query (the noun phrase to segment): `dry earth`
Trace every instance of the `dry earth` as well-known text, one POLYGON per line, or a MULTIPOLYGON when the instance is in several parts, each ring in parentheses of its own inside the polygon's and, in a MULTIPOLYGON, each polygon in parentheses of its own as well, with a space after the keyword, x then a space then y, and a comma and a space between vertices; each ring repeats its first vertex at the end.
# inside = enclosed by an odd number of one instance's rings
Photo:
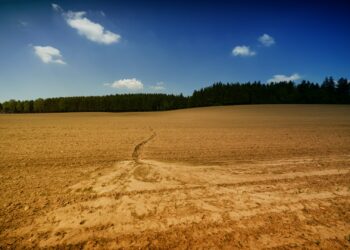
POLYGON ((213 107, 153 113, 89 113, 0 115, 0 248, 133 248, 296 249, 350 249, 350 106, 324 105, 253 105, 247 106, 213 107))

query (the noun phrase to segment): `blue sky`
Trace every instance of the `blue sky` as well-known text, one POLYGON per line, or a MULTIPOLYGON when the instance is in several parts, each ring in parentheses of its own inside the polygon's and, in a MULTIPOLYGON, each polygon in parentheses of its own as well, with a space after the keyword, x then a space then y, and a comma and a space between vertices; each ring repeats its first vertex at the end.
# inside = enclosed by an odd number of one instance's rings
POLYGON ((119 93, 150 92, 177 93, 191 94, 193 90, 209 85, 217 81, 229 82, 258 80, 262 81, 290 79, 297 81, 304 79, 321 82, 325 76, 331 75, 337 78, 341 76, 350 78, 350 4, 340 1, 197 1, 192 2, 186 1, 171 3, 166 1, 7 1, 0 0, 0 101, 11 99, 29 99, 64 96, 99 95, 119 93))

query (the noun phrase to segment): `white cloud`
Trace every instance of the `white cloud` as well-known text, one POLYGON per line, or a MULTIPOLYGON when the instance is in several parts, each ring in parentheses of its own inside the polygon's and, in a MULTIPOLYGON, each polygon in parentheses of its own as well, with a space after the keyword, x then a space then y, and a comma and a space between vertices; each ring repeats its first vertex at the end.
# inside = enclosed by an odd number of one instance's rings
POLYGON ((51 5, 54 11, 61 12, 63 12, 63 10, 58 4, 52 3, 51 5))
POLYGON ((83 11, 79 12, 75 12, 69 11, 66 13, 64 13, 65 20, 69 26, 77 30, 79 34, 94 42, 105 44, 110 44, 115 43, 120 41, 121 36, 112 32, 107 30, 101 25, 92 21, 85 17, 86 13, 83 11))
MULTIPOLYGON (((102 44, 110 44, 115 43, 120 41, 121 37, 120 35, 107 30, 101 25, 92 21, 86 17, 86 12, 84 11, 77 12, 69 11, 65 12, 58 4, 52 3, 51 5, 54 11, 58 12, 62 12, 63 17, 69 26, 77 30, 79 34, 85 37, 91 41, 96 42, 102 44)), ((100 11, 101 15, 105 17, 105 13, 102 11, 100 11)))
POLYGON ((34 50, 36 54, 43 62, 48 64, 48 63, 67 64, 62 60, 62 56, 59 50, 53 47, 49 46, 34 46, 34 50))
POLYGON ((143 88, 143 83, 135 78, 130 78, 132 79, 122 79, 115 81, 112 83, 108 84, 104 84, 105 86, 109 86, 113 88, 121 89, 134 90, 132 91, 138 90, 142 90, 143 88))
POLYGON ((275 42, 274 38, 267 34, 264 34, 258 38, 258 41, 263 45, 267 47, 271 46, 271 45, 275 44, 275 42))
POLYGON ((255 51, 249 50, 251 49, 247 46, 243 46, 245 45, 241 46, 237 46, 232 50, 232 54, 235 56, 253 56, 257 53, 255 51))
POLYGON ((272 78, 268 80, 269 84, 271 82, 284 82, 295 81, 301 79, 301 76, 298 74, 296 73, 289 76, 283 75, 274 75, 273 78, 272 78))
POLYGON ((161 91, 165 89, 165 85, 164 82, 159 82, 154 85, 152 85, 149 87, 153 90, 157 91, 161 91))

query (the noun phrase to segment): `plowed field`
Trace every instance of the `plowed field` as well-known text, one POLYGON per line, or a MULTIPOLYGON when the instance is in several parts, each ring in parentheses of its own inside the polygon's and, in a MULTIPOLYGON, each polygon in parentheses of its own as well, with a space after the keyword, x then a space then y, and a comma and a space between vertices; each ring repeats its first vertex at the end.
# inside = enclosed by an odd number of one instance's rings
POLYGON ((162 112, 132 113, 80 113, 0 115, 0 248, 98 248, 167 248, 268 249, 350 249, 350 106, 324 105, 253 105, 201 108, 162 112))

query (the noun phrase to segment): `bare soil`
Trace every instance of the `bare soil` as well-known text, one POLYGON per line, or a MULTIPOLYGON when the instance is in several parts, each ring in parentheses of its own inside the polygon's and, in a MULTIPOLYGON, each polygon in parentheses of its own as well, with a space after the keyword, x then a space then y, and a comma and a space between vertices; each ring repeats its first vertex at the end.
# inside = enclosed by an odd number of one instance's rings
POLYGON ((88 249, 147 248, 271 249, 350 249, 350 106, 330 105, 252 105, 202 108, 163 112, 135 113, 84 113, 0 115, 0 248, 83 248, 88 249))

